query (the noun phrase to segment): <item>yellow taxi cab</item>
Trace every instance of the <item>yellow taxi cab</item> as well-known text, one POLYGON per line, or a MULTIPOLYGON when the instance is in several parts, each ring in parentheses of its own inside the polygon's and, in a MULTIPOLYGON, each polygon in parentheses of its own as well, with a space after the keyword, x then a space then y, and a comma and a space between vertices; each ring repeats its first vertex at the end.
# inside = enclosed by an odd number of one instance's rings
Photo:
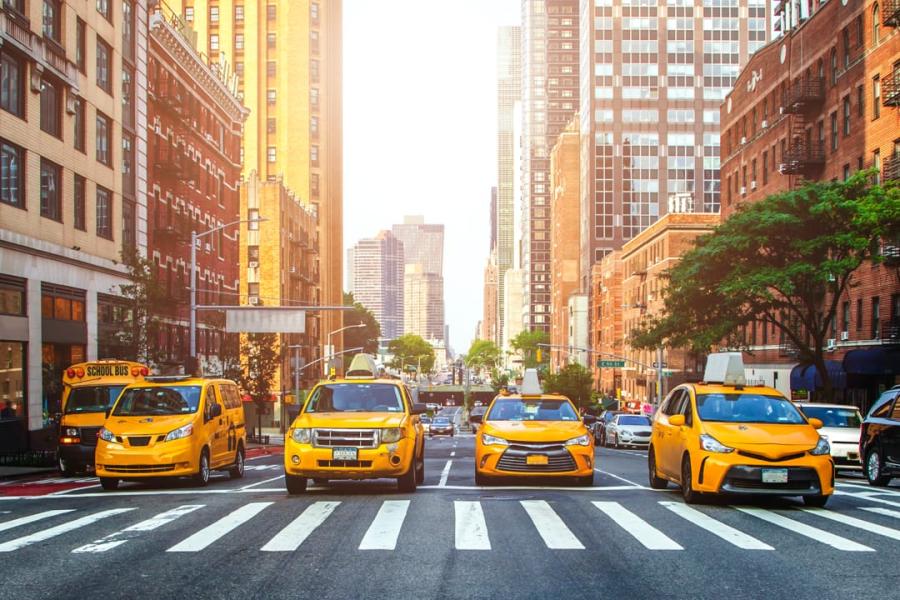
POLYGON ((527 369, 519 394, 498 395, 494 398, 483 417, 476 439, 475 456, 475 480, 477 485, 484 485, 502 477, 563 477, 573 479, 580 485, 592 486, 595 465, 593 438, 572 402, 564 396, 542 393, 536 369, 527 369))
POLYGON ((99 434, 96 455, 96 472, 104 489, 112 490, 118 487, 120 480, 137 480, 149 478, 191 476, 200 487, 208 483, 211 470, 228 469, 232 478, 243 477, 246 442, 245 418, 238 386, 231 380, 198 378, 189 376, 161 376, 148 378, 125 388, 110 411, 99 434))
POLYGON ((322 381, 312 389, 302 409, 292 424, 285 441, 284 464, 287 492, 293 495, 305 492, 309 477, 318 482, 333 479, 353 479, 396 478, 399 491, 412 492, 424 479, 424 430, 418 416, 426 412, 425 404, 414 403, 410 390, 400 380, 379 378, 373 357, 364 353, 355 356, 344 378, 322 381))
POLYGON ((137 362, 113 360, 99 360, 70 365, 63 373, 63 391, 61 413, 59 419, 59 432, 57 461, 60 472, 67 477, 83 472, 94 470, 94 458, 98 434, 106 418, 106 411, 115 401, 119 394, 127 385, 140 381, 150 373, 148 367, 137 362))
POLYGON ((664 489, 670 481, 679 485, 686 503, 700 502, 702 494, 732 494, 801 496, 807 505, 820 507, 826 504, 834 488, 834 468, 828 441, 817 432, 823 423, 817 419, 805 417, 794 404, 772 387, 746 386, 741 352, 710 354, 703 382, 680 384, 668 394, 654 417, 648 457, 649 483, 653 489, 664 489))

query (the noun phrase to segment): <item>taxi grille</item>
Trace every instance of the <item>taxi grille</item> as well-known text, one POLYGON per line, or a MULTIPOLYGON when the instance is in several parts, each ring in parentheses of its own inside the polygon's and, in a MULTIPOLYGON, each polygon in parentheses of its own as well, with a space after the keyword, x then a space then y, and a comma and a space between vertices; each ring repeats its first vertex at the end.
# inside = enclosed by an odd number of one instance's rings
POLYGON ((313 445, 320 447, 343 447, 374 448, 378 446, 378 431, 374 429, 315 429, 313 435, 313 445))
POLYGON ((160 473, 175 470, 175 464, 161 464, 159 465, 104 465, 104 467, 107 471, 117 473, 160 473))
POLYGON ((805 452, 796 453, 774 458, 750 452, 739 450, 737 454, 758 460, 769 462, 783 462, 793 460, 805 456, 805 452))
POLYGON ((563 472, 576 470, 577 467, 574 459, 568 451, 564 450, 560 452, 546 453, 539 453, 547 455, 547 464, 527 464, 527 456, 535 452, 519 452, 508 450, 500 457, 497 466, 498 470, 512 472, 563 472))
POLYGON ((86 446, 97 446, 97 435, 99 431, 100 427, 81 427, 81 443, 86 446))
POLYGON ((318 460, 318 466, 325 468, 370 468, 372 465, 372 461, 368 460, 361 461, 339 460, 318 460))
POLYGON ((150 436, 128 436, 128 441, 130 446, 147 446, 151 438, 150 436))

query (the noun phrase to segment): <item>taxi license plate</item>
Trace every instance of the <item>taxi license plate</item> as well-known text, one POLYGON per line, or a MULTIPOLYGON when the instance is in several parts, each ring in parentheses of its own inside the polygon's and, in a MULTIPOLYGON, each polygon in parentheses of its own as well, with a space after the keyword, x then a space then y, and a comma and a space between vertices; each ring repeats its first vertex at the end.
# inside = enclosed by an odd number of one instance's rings
POLYGON ((526 465, 548 465, 548 457, 544 455, 530 455, 526 457, 526 465))
POLYGON ((332 453, 332 459, 336 461, 354 461, 358 460, 358 449, 354 447, 334 447, 332 453))
POLYGON ((762 483, 768 483, 779 484, 788 482, 788 469, 762 469, 762 483))

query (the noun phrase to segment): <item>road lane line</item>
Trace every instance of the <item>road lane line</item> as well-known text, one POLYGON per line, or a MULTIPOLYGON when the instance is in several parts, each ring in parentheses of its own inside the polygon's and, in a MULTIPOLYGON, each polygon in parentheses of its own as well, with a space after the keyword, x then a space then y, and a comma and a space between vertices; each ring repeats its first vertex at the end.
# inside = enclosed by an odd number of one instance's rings
POLYGON ((880 498, 874 496, 866 493, 851 493, 834 490, 834 496, 844 496, 858 500, 861 500, 876 503, 884 504, 895 507, 900 507, 900 502, 893 501, 880 498))
POLYGON ((401 501, 384 501, 378 513, 368 529, 359 546, 359 550, 394 550, 410 504, 409 500, 401 501))
POLYGON ((873 549, 850 540, 786 517, 774 512, 764 509, 748 507, 734 507, 738 510, 745 513, 798 534, 843 551, 874 551, 873 549))
POLYGON ((595 468, 595 471, 604 475, 607 475, 614 478, 637 487, 643 487, 641 485, 617 475, 595 468))
POLYGON ((480 502, 474 501, 454 501, 455 519, 455 546, 457 550, 490 550, 491 546, 483 512, 480 502))
POLYGON ((856 488, 866 490, 867 493, 872 493, 881 495, 900 496, 900 492, 895 489, 883 488, 873 488, 872 486, 860 484, 852 483, 838 482, 836 487, 843 488, 856 488))
POLYGON ((446 486, 453 460, 448 460, 441 474, 439 483, 437 487, 444 487, 446 486))
POLYGON ((860 507, 860 509, 873 513, 898 519, 900 519, 900 512, 878 507, 860 507))
POLYGON ((257 482, 252 484, 246 485, 238 489, 242 491, 250 489, 265 483, 269 483, 276 480, 284 478, 284 473, 275 477, 257 482))
POLYGON ((596 501, 592 503, 649 550, 683 550, 683 547, 654 527, 633 513, 616 502, 604 502, 596 501))
POLYGON ((548 548, 553 549, 574 549, 583 550, 584 546, 547 502, 542 500, 524 500, 519 502, 526 511, 548 548))
POLYGON ((66 523, 0 544, 0 552, 8 552, 17 550, 29 545, 49 539, 96 522, 102 519, 119 514, 135 510, 137 508, 122 508, 118 509, 111 509, 85 516, 70 522, 66 523))
POLYGON ((167 552, 196 552, 204 549, 231 531, 252 518, 273 502, 257 502, 247 504, 239 508, 167 550, 167 552))
POLYGON ((262 547, 260 551, 273 552, 293 552, 305 541, 310 534, 328 518, 340 502, 316 502, 304 510, 298 517, 273 537, 267 544, 262 547))
POLYGON ((206 505, 185 505, 162 513, 104 537, 94 542, 72 550, 72 553, 102 553, 126 543, 129 538, 121 539, 128 534, 151 531, 170 523, 181 517, 205 506, 206 505))
POLYGON ((63 509, 61 510, 50 510, 0 523, 0 532, 4 531, 40 520, 75 511, 72 509, 63 509))
POLYGON ((660 504, 677 515, 728 542, 742 549, 755 550, 775 550, 772 546, 766 544, 755 538, 719 521, 700 511, 679 502, 661 501, 660 504))
POLYGON ((804 508, 803 511, 846 525, 860 529, 874 534, 883 536, 900 542, 900 530, 895 529, 883 526, 850 516, 823 509, 813 508, 804 508))

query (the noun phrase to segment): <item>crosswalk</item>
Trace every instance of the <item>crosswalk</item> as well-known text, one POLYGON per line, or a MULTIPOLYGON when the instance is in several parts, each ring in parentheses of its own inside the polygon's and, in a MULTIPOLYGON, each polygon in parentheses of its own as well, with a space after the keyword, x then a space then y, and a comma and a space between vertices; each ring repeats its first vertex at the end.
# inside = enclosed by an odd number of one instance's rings
POLYGON ((363 552, 389 552, 427 538, 430 544, 443 543, 462 553, 507 550, 512 536, 531 536, 528 543, 551 551, 572 552, 597 550, 610 543, 637 551, 680 552, 703 549, 717 543, 738 551, 774 551, 813 547, 843 552, 876 552, 876 546, 887 544, 896 553, 900 529, 890 526, 900 519, 900 511, 881 507, 860 506, 838 510, 811 508, 727 506, 689 506, 670 499, 630 506, 614 501, 567 500, 562 502, 534 498, 501 502, 486 500, 454 500, 448 518, 439 520, 448 535, 435 535, 436 526, 428 507, 416 504, 416 500, 387 500, 374 504, 335 500, 282 503, 267 501, 212 507, 202 504, 184 504, 141 515, 146 508, 130 507, 90 510, 67 508, 22 514, 15 510, 0 519, 0 553, 20 552, 52 540, 52 547, 77 555, 110 554, 127 544, 131 546, 164 535, 154 546, 168 553, 201 554, 217 544, 240 542, 245 548, 267 553, 290 553, 333 536, 363 552), (428 523, 427 533, 418 529, 428 523))

